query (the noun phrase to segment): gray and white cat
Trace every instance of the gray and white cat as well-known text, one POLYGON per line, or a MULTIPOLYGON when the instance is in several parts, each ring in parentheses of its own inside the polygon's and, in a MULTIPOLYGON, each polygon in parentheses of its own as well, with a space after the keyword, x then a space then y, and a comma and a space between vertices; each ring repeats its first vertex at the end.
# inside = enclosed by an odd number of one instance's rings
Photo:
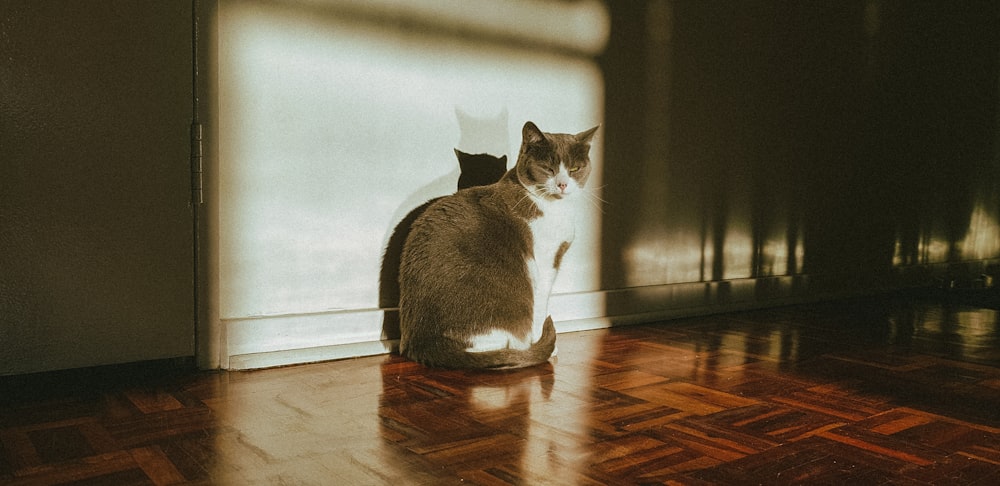
POLYGON ((466 189, 434 201, 413 223, 403 248, 399 273, 400 354, 427 365, 454 368, 519 368, 546 362, 555 351, 555 328, 547 310, 550 292, 564 255, 573 240, 576 204, 591 171, 589 156, 590 142, 598 127, 576 134, 544 133, 530 121, 523 126, 521 146, 516 165, 494 184, 466 189))

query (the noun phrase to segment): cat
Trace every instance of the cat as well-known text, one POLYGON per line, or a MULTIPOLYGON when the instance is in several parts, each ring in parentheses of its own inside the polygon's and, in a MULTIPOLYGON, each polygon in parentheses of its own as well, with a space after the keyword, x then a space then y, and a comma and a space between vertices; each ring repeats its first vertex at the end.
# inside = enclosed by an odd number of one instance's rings
POLYGON ((547 362, 555 350, 555 328, 547 311, 549 295, 564 254, 573 240, 576 202, 591 172, 589 156, 591 140, 598 127, 576 134, 544 133, 530 120, 522 128, 522 142, 515 166, 493 185, 465 189, 432 202, 413 223, 403 248, 399 276, 400 354, 430 367, 495 369, 520 368, 547 362))
MULTIPOLYGON (((381 263, 379 287, 379 307, 385 309, 398 308, 399 296, 398 278, 401 254, 405 240, 414 221, 425 211, 427 207, 439 198, 433 198, 410 211, 395 227, 387 242, 381 263)), ((457 183, 457 190, 492 184, 499 180, 507 170, 507 155, 497 157, 486 153, 478 154, 468 154, 457 149, 453 149, 459 162, 460 172, 457 183)), ((383 322, 382 334, 385 339, 399 339, 399 329, 398 316, 394 313, 387 312, 383 322)))

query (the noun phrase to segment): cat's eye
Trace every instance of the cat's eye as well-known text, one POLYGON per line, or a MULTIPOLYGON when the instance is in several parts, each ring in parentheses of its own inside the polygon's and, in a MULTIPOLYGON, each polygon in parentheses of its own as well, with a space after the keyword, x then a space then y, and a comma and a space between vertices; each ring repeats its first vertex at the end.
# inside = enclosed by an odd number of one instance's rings
POLYGON ((578 166, 573 166, 575 167, 571 167, 569 170, 570 173, 574 173, 580 170, 580 167, 578 166))

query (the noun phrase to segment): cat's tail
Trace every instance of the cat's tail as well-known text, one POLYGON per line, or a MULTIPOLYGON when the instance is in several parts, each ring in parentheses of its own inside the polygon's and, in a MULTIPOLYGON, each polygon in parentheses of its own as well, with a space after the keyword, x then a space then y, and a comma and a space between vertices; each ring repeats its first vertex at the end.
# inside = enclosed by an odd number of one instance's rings
POLYGON ((449 368, 470 369, 490 369, 497 370, 523 368, 544 363, 549 360, 555 350, 556 332, 552 318, 548 317, 544 323, 541 337, 526 350, 509 349, 480 352, 468 352, 463 349, 449 354, 447 360, 427 360, 411 355, 417 361, 429 366, 437 366, 449 368))
POLYGON ((472 353, 468 352, 461 353, 461 359, 468 364, 459 366, 463 368, 494 369, 511 369, 528 367, 544 363, 549 360, 555 350, 556 333, 552 317, 548 316, 545 320, 541 337, 527 349, 523 350, 507 349, 493 351, 472 353))

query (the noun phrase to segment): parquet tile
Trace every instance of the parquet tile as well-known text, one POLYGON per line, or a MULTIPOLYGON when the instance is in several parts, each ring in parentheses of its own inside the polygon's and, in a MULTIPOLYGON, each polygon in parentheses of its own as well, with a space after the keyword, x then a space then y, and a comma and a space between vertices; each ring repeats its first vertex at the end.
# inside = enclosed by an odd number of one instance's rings
POLYGON ((995 307, 967 306, 938 296, 897 295, 718 315, 559 336, 560 358, 545 366, 502 373, 428 369, 394 355, 241 373, 207 373, 144 366, 0 378, 0 484, 477 484, 488 485, 537 484, 580 485, 617 484, 835 484, 990 485, 1000 483, 1000 325, 995 307))

